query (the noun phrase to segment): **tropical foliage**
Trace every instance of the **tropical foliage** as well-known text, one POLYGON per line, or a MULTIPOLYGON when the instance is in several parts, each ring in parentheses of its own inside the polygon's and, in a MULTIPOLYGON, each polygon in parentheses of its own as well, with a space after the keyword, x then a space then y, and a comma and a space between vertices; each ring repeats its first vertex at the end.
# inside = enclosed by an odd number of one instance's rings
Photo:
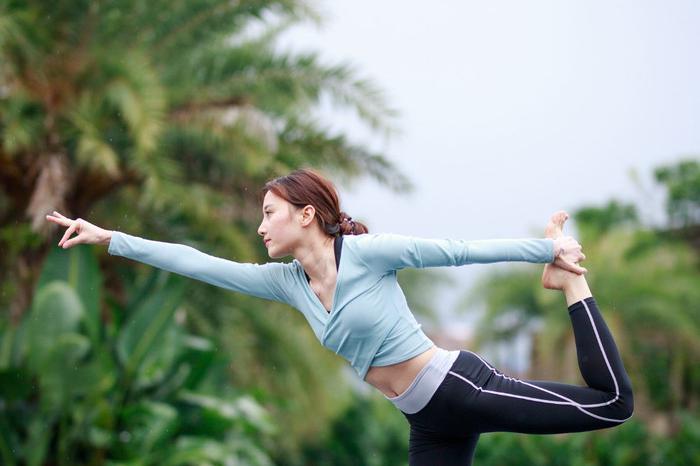
MULTIPOLYGON (((674 435, 682 429, 684 416, 697 415, 700 398, 700 312, 700 267, 697 243, 700 178, 698 174, 700 162, 690 160, 656 170, 657 179, 668 191, 667 224, 660 228, 643 225, 639 219, 637 206, 613 201, 602 207, 579 208, 574 217, 587 258, 588 281, 618 344, 635 389, 635 416, 645 421, 657 434, 674 435)), ((528 268, 488 276, 470 297, 471 302, 480 301, 486 309, 481 324, 482 345, 504 342, 525 331, 533 336, 531 367, 527 375, 535 379, 546 378, 583 383, 577 369, 573 336, 561 296, 538 286, 539 270, 528 268)))
POLYGON ((261 466, 272 464, 266 451, 273 426, 264 409, 249 395, 230 389, 225 391, 216 385, 217 365, 221 359, 210 340, 190 334, 177 320, 186 286, 185 279, 154 270, 148 280, 137 284, 126 310, 115 304, 110 306, 111 315, 126 317, 102 323, 101 314, 103 279, 91 248, 80 248, 64 251, 57 248, 46 259, 31 310, 17 328, 3 328, 0 345, 0 394, 3 404, 0 420, 0 458, 5 465, 81 464, 140 465, 236 464, 261 466))
MULTIPOLYGON (((83 217, 98 225, 158 240, 185 243, 209 253, 240 261, 260 262, 265 252, 255 232, 260 219, 258 190, 267 179, 305 165, 322 169, 343 183, 367 174, 394 190, 410 189, 407 179, 381 155, 331 130, 314 116, 314 108, 325 99, 354 112, 373 130, 386 134, 393 129, 393 114, 379 90, 347 64, 324 64, 316 54, 284 51, 277 40, 286 26, 302 20, 317 20, 317 14, 300 0, 245 1, 197 0, 182 2, 116 0, 108 2, 11 0, 0 4, 0 307, 0 346, 13 349, 27 323, 37 311, 41 271, 55 246, 56 232, 43 216, 55 209, 73 218, 83 217)), ((151 309, 177 308, 182 331, 159 334, 161 343, 170 345, 163 357, 176 358, 179 342, 196 342, 191 335, 204 337, 216 355, 210 396, 223 396, 231 386, 255 399, 284 430, 276 433, 272 450, 292 455, 304 438, 313 438, 351 396, 338 357, 322 350, 300 315, 286 307, 226 292, 200 283, 189 283, 187 292, 174 293, 164 302, 151 301, 151 309), (308 422, 307 413, 314 412, 314 422, 308 422)), ((68 309, 71 361, 93 361, 102 348, 112 348, 123 360, 135 344, 151 377, 159 376, 154 365, 178 369, 174 361, 150 362, 134 339, 107 343, 97 339, 104 326, 113 325, 116 333, 159 280, 148 268, 107 255, 101 247, 94 252, 105 282, 99 299, 81 303, 89 312, 68 309)), ((49 362, 21 356, 4 360, 3 370, 39 375, 49 362)), ((4 429, 13 440, 8 445, 32 445, 27 436, 50 435, 12 424, 4 429)), ((61 451, 52 432, 44 453, 54 460, 61 451)), ((16 398, 52 396, 39 387, 19 392, 16 398)), ((134 379, 134 364, 123 367, 128 383, 146 383, 134 379)), ((101 355, 105 373, 120 368, 101 355)), ((115 397, 131 385, 111 385, 115 397)), ((73 288, 89 286, 78 282, 76 277, 70 278, 73 288)), ((226 422, 214 420, 221 430, 226 422)))
MULTIPOLYGON (((56 248, 57 234, 43 216, 53 210, 135 235, 186 244, 232 260, 256 262, 267 256, 255 232, 259 219, 258 189, 269 178, 302 166, 321 168, 342 184, 367 175, 395 191, 411 189, 408 180, 387 159, 314 118, 316 105, 327 100, 352 111, 376 133, 391 133, 394 113, 378 88, 345 63, 325 63, 315 54, 284 51, 280 33, 297 21, 320 19, 303 0, 228 1, 212 0, 164 1, 10 0, 0 3, 0 463, 11 465, 273 465, 405 465, 408 430, 404 418, 378 394, 352 390, 338 357, 322 349, 302 317, 288 307, 228 292, 107 255, 104 248, 83 246, 66 251, 56 248)), ((635 205, 616 202, 577 211, 577 227, 589 257, 590 281, 616 337, 638 393, 637 420, 613 431, 557 437, 485 435, 476 454, 482 464, 577 464, 691 464, 699 462, 698 396, 700 392, 698 252, 700 248, 700 166, 695 159, 656 170, 657 181, 668 191, 668 222, 661 228, 642 224, 635 205), (586 453, 568 461, 562 459, 572 450, 586 453)), ((534 337, 531 375, 573 381, 577 378, 570 327, 557 296, 537 289, 538 275, 533 269, 492 276, 476 289, 487 310, 479 334, 498 344, 528 329, 534 337)), ((432 317, 430 282, 422 272, 406 271, 399 275, 413 309, 432 317)))

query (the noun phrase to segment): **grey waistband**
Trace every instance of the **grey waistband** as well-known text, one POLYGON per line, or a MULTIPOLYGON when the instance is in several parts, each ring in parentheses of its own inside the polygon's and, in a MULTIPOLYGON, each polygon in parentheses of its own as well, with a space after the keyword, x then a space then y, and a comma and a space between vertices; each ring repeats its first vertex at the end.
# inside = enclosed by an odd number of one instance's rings
POLYGON ((399 409, 408 414, 413 414, 421 410, 430 400, 437 389, 444 379, 459 354, 459 351, 449 351, 437 347, 437 351, 430 360, 421 370, 403 393, 395 397, 384 396, 393 403, 399 409))

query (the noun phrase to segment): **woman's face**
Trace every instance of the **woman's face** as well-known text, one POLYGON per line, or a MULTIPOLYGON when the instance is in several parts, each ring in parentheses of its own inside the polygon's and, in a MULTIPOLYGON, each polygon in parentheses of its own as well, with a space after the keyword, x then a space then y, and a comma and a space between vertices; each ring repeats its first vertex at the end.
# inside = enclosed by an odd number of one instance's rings
POLYGON ((298 210, 287 201, 273 193, 272 191, 268 191, 265 195, 263 202, 263 218, 258 230, 258 234, 262 236, 270 258, 281 258, 292 254, 293 250, 292 246, 295 242, 297 237, 301 234, 302 229, 294 214, 298 210))

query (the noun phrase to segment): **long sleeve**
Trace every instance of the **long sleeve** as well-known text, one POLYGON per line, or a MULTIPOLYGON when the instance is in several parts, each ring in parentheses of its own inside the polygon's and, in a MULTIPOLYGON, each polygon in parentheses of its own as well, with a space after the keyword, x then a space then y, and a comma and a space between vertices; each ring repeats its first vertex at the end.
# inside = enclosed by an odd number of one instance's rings
POLYGON ((240 263, 209 255, 189 246, 178 244, 150 240, 114 231, 108 247, 108 254, 121 256, 220 287, 266 299, 275 300, 288 303, 288 287, 293 285, 288 263, 268 263, 264 264, 240 263))
POLYGON ((536 263, 548 263, 553 261, 553 239, 503 239, 481 240, 429 239, 387 233, 358 235, 356 239, 358 253, 365 264, 373 270, 384 272, 410 267, 417 268, 444 266, 456 266, 477 263, 489 263, 509 261, 518 261, 536 263))

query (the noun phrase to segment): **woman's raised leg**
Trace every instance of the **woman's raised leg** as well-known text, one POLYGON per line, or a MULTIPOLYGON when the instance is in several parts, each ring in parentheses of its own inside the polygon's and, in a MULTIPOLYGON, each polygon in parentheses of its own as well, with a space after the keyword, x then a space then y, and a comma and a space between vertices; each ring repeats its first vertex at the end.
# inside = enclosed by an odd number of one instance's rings
MULTIPOLYGON (((605 322, 592 295, 584 276, 572 273, 547 263, 541 281, 546 288, 563 290, 566 299, 576 344, 578 364, 587 386, 578 386, 548 381, 522 380, 504 375, 478 355, 469 352, 457 361, 449 375, 462 384, 460 402, 465 410, 478 418, 478 432, 506 431, 541 433, 575 432, 616 426, 630 418, 633 410, 633 397, 631 385, 612 335, 605 322)), ((554 215, 546 229, 547 237, 562 235, 562 228, 567 216, 563 212, 554 215)), ((452 390, 458 390, 459 382, 452 384, 452 390)))

